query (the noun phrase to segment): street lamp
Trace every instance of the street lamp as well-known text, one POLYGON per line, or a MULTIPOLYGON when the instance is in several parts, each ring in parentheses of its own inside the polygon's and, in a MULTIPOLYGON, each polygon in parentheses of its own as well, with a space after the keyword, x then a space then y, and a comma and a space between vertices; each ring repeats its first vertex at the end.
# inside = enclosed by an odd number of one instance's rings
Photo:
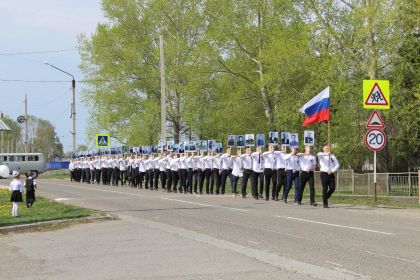
POLYGON ((51 64, 46 61, 44 61, 44 65, 45 64, 72 77, 72 105, 71 103, 72 114, 71 112, 73 123, 72 137, 73 149, 73 153, 75 153, 76 149, 76 117, 75 98, 75 91, 76 83, 73 75, 51 64))

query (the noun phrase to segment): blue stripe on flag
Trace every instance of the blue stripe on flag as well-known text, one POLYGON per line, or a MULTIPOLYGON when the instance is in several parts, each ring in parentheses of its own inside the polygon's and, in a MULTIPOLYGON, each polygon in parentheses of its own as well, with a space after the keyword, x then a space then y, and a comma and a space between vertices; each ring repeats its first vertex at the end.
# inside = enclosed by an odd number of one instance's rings
POLYGON ((320 101, 305 109, 305 114, 309 117, 324 109, 329 109, 330 107, 330 99, 328 98, 323 98, 325 99, 321 99, 320 101))

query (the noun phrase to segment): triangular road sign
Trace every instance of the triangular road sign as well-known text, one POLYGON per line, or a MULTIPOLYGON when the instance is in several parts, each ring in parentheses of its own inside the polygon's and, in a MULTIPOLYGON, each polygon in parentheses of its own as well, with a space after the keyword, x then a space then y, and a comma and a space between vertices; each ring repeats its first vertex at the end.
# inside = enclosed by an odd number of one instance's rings
POLYGON ((386 98, 378 84, 379 83, 375 83, 366 100, 365 103, 367 105, 388 106, 388 102, 386 98))
POLYGON ((102 136, 98 142, 98 146, 108 146, 108 143, 106 137, 102 136))
POLYGON ((371 116, 366 124, 365 128, 385 128, 385 125, 378 112, 375 110, 371 116))

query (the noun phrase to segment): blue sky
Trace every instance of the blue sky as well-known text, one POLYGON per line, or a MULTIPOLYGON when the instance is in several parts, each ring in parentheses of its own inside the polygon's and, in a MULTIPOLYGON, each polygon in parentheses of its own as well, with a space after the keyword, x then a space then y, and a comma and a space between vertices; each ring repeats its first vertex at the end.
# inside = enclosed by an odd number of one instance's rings
MULTIPOLYGON (((71 138, 72 122, 70 118, 70 106, 72 97, 70 77, 42 63, 46 61, 74 75, 76 80, 82 80, 83 76, 78 67, 80 60, 77 50, 51 53, 23 55, 3 55, 12 53, 69 49, 75 48, 77 44, 77 36, 82 33, 89 35, 95 31, 97 23, 104 20, 99 0, 74 0, 70 1, 58 0, 0 0, 0 110, 0 111, 14 119, 24 113, 24 95, 28 94, 28 114, 49 120, 53 123, 66 152, 71 150, 72 142, 71 138), (53 83, 9 82, 1 80, 50 81, 69 81, 53 83)), ((92 139, 87 139, 86 128, 89 118, 88 108, 81 104, 80 92, 84 84, 76 84, 77 138, 77 144, 83 144, 92 139)))

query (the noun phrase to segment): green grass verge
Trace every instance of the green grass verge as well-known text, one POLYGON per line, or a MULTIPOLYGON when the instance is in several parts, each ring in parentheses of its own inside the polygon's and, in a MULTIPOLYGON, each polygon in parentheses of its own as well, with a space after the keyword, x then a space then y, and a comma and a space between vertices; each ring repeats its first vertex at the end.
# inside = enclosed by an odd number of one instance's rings
POLYGON ((66 174, 47 174, 49 175, 44 174, 40 174, 38 178, 41 179, 64 179, 62 180, 66 179, 68 180, 70 179, 70 175, 66 174))
MULTIPOLYGON (((4 226, 38 222, 63 219, 71 219, 89 216, 97 212, 96 211, 55 202, 51 200, 38 196, 32 208, 27 208, 25 202, 19 204, 19 217, 11 217, 11 211, 10 192, 7 190, 0 190, 0 227, 4 226)), ((25 201, 25 195, 23 194, 24 198, 25 201)))

